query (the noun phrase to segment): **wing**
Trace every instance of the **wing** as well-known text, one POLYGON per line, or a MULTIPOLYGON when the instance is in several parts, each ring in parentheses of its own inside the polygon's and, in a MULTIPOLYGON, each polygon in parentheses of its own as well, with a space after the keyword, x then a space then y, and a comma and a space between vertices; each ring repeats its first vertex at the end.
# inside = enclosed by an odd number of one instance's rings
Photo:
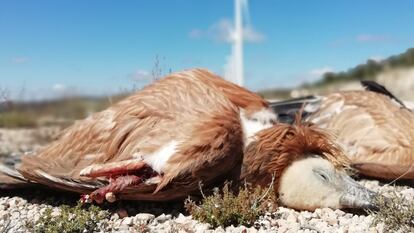
POLYGON ((276 101, 269 104, 273 111, 277 116, 278 122, 286 123, 290 124, 294 123, 297 114, 301 112, 301 119, 305 119, 313 113, 319 109, 321 103, 322 97, 318 96, 308 96, 304 97, 297 98, 281 101, 276 101))
POLYGON ((5 156, 1 157, 0 164, 0 189, 9 189, 30 186, 31 184, 28 180, 23 177, 20 173, 15 170, 15 165, 19 163, 20 163, 20 156, 14 156, 8 155, 10 156, 5 156))
MULTIPOLYGON (((197 177, 197 172, 201 172, 207 161, 211 162, 219 170, 217 174, 224 171, 220 167, 229 154, 222 151, 228 141, 232 141, 231 132, 236 137, 240 136, 234 128, 234 121, 239 119, 238 110, 220 90, 205 83, 199 79, 186 76, 179 73, 163 79, 147 87, 106 110, 95 114, 84 120, 78 122, 64 132, 61 138, 34 156, 25 156, 19 169, 24 176, 33 181, 50 186, 77 192, 85 193, 102 186, 107 182, 107 178, 93 178, 81 176, 81 171, 87 167, 96 164, 111 164, 152 155, 165 145, 172 141, 180 142, 177 156, 173 157, 169 168, 162 171, 166 178, 161 185, 166 186, 177 177, 187 174, 197 177), (231 118, 231 124, 220 122, 223 118, 231 118), (214 145, 214 139, 222 142, 214 145)), ((139 196, 140 189, 144 194, 154 191, 155 187, 146 185, 134 191, 134 195, 139 196)))
POLYGON ((257 94, 237 85, 227 81, 212 73, 207 70, 203 69, 196 69, 180 73, 190 78, 196 78, 200 80, 204 83, 209 86, 213 86, 223 93, 227 99, 231 101, 235 105, 240 108, 243 108, 248 116, 250 116, 255 112, 269 107, 267 101, 257 94))
POLYGON ((121 197, 125 199, 146 200, 154 200, 159 201, 166 200, 181 199, 186 197, 191 194, 199 194, 199 182, 202 182, 204 188, 208 189, 212 187, 216 187, 223 184, 225 180, 236 180, 239 176, 243 155, 243 135, 240 123, 239 113, 236 108, 232 107, 206 115, 195 124, 188 131, 187 140, 178 146, 176 153, 169 160, 160 183, 149 188, 145 184, 130 188, 121 193, 121 197))
POLYGON ((321 105, 320 110, 311 116, 310 120, 315 123, 321 126, 332 130, 337 134, 339 143, 343 146, 351 160, 360 170, 362 174, 372 175, 372 170, 379 167, 388 167, 381 170, 381 174, 376 174, 375 176, 392 179, 402 175, 402 169, 395 169, 398 167, 410 167, 414 162, 414 135, 411 129, 414 125, 414 117, 410 111, 402 108, 388 97, 384 95, 372 92, 356 91, 338 93, 326 96, 326 100, 321 105))
POLYGON ((387 96, 398 103, 403 107, 408 109, 403 102, 399 99, 393 94, 389 91, 382 85, 374 81, 368 80, 362 80, 361 83, 364 88, 369 91, 371 91, 382 94, 387 96))

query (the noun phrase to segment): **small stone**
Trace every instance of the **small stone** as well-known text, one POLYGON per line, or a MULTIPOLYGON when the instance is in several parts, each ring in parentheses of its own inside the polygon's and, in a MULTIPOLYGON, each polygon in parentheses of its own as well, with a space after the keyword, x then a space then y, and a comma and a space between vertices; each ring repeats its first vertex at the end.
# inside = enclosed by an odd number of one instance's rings
POLYGON ((124 219, 123 217, 122 224, 123 225, 132 226, 133 224, 133 218, 131 217, 125 217, 124 219))
POLYGON ((175 219, 175 222, 180 224, 184 224, 188 223, 191 219, 186 217, 182 214, 180 212, 179 216, 175 219))
POLYGON ((339 227, 337 231, 339 233, 347 233, 348 232, 347 228, 341 227, 339 227))
POLYGON ((10 208, 14 208, 18 206, 19 204, 19 200, 17 198, 13 198, 8 202, 10 207, 10 208))
POLYGON ((0 219, 7 218, 5 217, 9 215, 9 212, 5 210, 0 210, 0 219))
POLYGON ((317 209, 313 212, 312 217, 316 218, 314 217, 321 217, 323 214, 322 209, 317 209))
POLYGON ((289 215, 286 220, 287 220, 288 223, 296 223, 297 221, 297 217, 293 214, 289 214, 289 215))
POLYGON ((344 216, 345 214, 345 212, 341 210, 338 209, 333 212, 338 216, 344 216))
POLYGON ((310 212, 306 211, 304 212, 303 212, 299 215, 302 216, 306 219, 310 219, 312 216, 312 214, 310 212))
POLYGON ((226 233, 227 232, 234 232, 235 231, 235 227, 232 225, 225 228, 226 233))
POLYGON ((335 217, 337 216, 331 216, 326 219, 326 220, 328 224, 333 225, 337 224, 338 222, 337 218, 335 217))
POLYGON ((217 228, 213 231, 216 233, 225 233, 225 231, 221 226, 217 228))
POLYGON ((210 225, 208 224, 196 224, 194 230, 196 233, 200 233, 205 232, 210 228, 210 225))
POLYGON ((170 215, 165 215, 164 213, 160 215, 156 218, 154 219, 159 223, 164 223, 165 221, 170 220, 172 216, 170 215))
POLYGON ((277 232, 280 233, 284 233, 288 231, 288 226, 287 225, 283 225, 279 227, 277 232))
POLYGON ((267 224, 264 225, 267 226, 269 229, 271 225, 272 226, 278 226, 278 221, 276 219, 272 219, 270 222, 266 220, 265 220, 267 224))
POLYGON ((134 222, 137 223, 142 223, 146 224, 153 220, 155 217, 154 215, 147 213, 141 213, 137 214, 134 218, 134 222))
POLYGON ((51 213, 52 218, 53 217, 57 217, 60 216, 61 211, 59 210, 61 209, 55 208, 54 208, 51 213))

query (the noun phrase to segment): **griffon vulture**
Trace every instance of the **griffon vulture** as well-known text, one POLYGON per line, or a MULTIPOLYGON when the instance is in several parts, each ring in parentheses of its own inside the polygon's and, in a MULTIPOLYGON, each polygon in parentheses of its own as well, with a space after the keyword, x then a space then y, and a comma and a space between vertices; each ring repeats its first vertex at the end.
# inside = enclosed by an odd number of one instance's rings
POLYGON ((304 119, 333 132, 337 137, 336 142, 342 146, 350 160, 351 166, 355 168, 363 175, 386 179, 409 179, 414 180, 414 113, 384 87, 372 81, 363 81, 362 84, 367 90, 338 92, 322 96, 313 96, 279 102, 270 103, 275 112, 281 121, 287 122, 292 121, 296 112, 304 105, 303 110, 304 119))
POLYGON ((105 200, 112 202, 118 199, 164 201, 184 198, 191 194, 199 194, 199 181, 203 182, 205 188, 221 185, 226 180, 249 182, 255 185, 268 186, 274 176, 276 181, 274 186, 283 204, 294 208, 311 210, 320 207, 340 208, 344 207, 359 208, 372 206, 374 193, 357 184, 344 171, 348 161, 341 151, 334 143, 329 133, 309 124, 299 122, 294 125, 276 123, 276 116, 269 107, 267 102, 259 96, 243 88, 224 80, 206 70, 195 69, 171 74, 153 83, 109 108, 76 123, 64 131, 59 139, 34 155, 24 156, 17 170, 24 177, 14 177, 55 188, 81 193, 84 201, 94 201, 99 203, 105 200))

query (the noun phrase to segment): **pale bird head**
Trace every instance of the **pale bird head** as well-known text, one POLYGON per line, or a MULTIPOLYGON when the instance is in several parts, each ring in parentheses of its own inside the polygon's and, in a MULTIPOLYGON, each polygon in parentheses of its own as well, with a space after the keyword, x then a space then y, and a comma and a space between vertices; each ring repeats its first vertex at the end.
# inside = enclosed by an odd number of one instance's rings
POLYGON ((319 157, 308 157, 295 161, 286 168, 283 174, 280 178, 279 185, 279 197, 282 204, 291 208, 311 211, 317 208, 322 208, 326 207, 333 208, 359 208, 370 209, 375 208, 375 201, 377 194, 365 188, 354 180, 342 169, 338 169, 331 163, 327 160, 319 157))

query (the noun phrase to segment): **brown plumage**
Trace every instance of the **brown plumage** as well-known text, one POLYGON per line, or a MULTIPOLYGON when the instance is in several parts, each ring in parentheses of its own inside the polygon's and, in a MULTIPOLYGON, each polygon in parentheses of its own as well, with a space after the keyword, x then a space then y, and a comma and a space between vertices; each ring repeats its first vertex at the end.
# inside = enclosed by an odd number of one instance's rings
POLYGON ((333 130, 337 134, 338 140, 346 150, 351 160, 354 167, 361 171, 361 173, 370 176, 391 179, 399 178, 414 179, 414 116, 412 112, 405 108, 394 102, 388 97, 384 95, 368 91, 352 91, 328 95, 322 104, 320 109, 308 119, 319 125, 333 130))
POLYGON ((269 110, 267 102, 257 95, 243 88, 225 81, 208 71, 196 69, 172 74, 154 83, 111 107, 88 118, 77 122, 63 133, 59 139, 34 155, 23 157, 17 173, 8 167, 0 167, 3 172, 22 181, 27 180, 52 187, 85 194, 90 193, 83 200, 101 202, 105 199, 110 202, 120 199, 161 201, 185 198, 189 195, 199 193, 199 181, 203 182, 206 189, 223 184, 225 180, 232 180, 236 184, 246 181, 255 185, 267 186, 275 176, 275 193, 281 193, 283 204, 296 208, 311 209, 322 207, 340 208, 345 207, 364 207, 370 204, 371 198, 368 192, 357 186, 352 179, 346 176, 342 168, 347 167, 347 161, 341 150, 334 143, 331 135, 313 125, 297 121, 295 125, 275 124, 276 116, 269 110), (310 191, 304 196, 301 189, 305 187, 310 191), (329 180, 325 179, 322 173, 331 176, 329 180), (354 197, 364 197, 358 202, 354 197), (306 178, 301 172, 306 172, 306 178))
POLYGON ((414 179, 414 115, 411 111, 392 99, 385 93, 383 94, 371 91, 345 91, 318 97, 317 101, 305 99, 298 101, 288 101, 279 104, 273 103, 276 112, 292 112, 293 109, 289 109, 293 102, 295 102, 296 108, 299 102, 307 102, 305 109, 310 110, 306 120, 313 122, 320 127, 328 129, 337 135, 337 142, 342 146, 349 158, 352 166, 358 170, 364 175, 381 178, 390 179, 402 178, 407 179, 414 179))
POLYGON ((298 118, 293 125, 279 123, 273 127, 263 130, 256 134, 257 140, 251 143, 246 149, 242 169, 241 178, 258 185, 265 186, 269 184, 274 178, 276 193, 278 192, 278 183, 285 169, 294 161, 302 159, 307 157, 316 155, 321 156, 329 161, 339 170, 346 169, 349 165, 349 161, 342 151, 340 147, 334 143, 334 137, 326 131, 323 130, 310 123, 302 123, 298 118))
MULTIPOLYGON (((77 122, 66 130, 59 139, 33 156, 25 156, 17 170, 31 181, 53 187, 81 193, 88 193, 98 188, 102 191, 96 195, 103 195, 110 189, 115 189, 119 198, 147 200, 167 200, 185 197, 198 190, 198 182, 202 181, 207 185, 218 183, 236 176, 240 171, 243 154, 244 138, 240 115, 242 110, 248 119, 257 112, 267 108, 267 102, 257 95, 243 88, 228 82, 205 70, 196 69, 173 74, 146 87, 140 91, 103 111, 77 122), (153 167, 147 166, 148 162, 153 163, 153 167), (170 157, 163 158, 170 152, 170 157)), ((273 115, 265 121, 271 122, 275 116, 273 115)))

